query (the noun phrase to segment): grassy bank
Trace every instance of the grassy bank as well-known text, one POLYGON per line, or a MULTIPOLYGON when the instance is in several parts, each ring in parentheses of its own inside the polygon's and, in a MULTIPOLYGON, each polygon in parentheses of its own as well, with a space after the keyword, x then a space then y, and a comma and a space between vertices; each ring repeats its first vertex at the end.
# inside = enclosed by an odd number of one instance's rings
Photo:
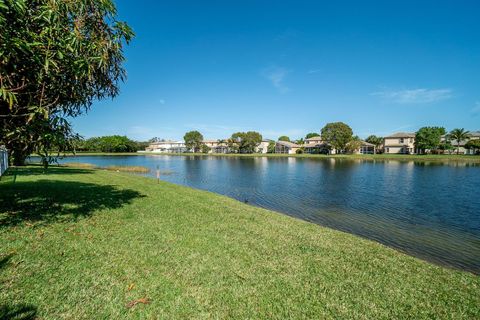
MULTIPOLYGON (((412 155, 390 154, 350 154, 334 155, 312 154, 220 154, 178 153, 156 153, 152 152, 146 153, 99 153, 81 152, 74 155, 77 156, 128 156, 151 155, 189 156, 209 156, 232 157, 257 157, 280 158, 288 157, 303 158, 328 158, 347 159, 370 160, 380 160, 421 161, 434 161, 443 162, 452 161, 465 162, 480 163, 480 156, 476 155, 458 155, 454 154, 450 155, 412 155)), ((67 156, 75 156, 72 154, 67 154, 67 156)))
POLYGON ((128 174, 84 168, 51 167, 46 174, 39 167, 29 167, 10 171, 0 182, 0 318, 15 314, 35 315, 43 319, 117 319, 126 318, 139 319, 230 318, 234 319, 341 318, 428 318, 475 319, 480 317, 480 277, 468 273, 440 267, 403 254, 374 242, 247 205, 223 196, 128 174))

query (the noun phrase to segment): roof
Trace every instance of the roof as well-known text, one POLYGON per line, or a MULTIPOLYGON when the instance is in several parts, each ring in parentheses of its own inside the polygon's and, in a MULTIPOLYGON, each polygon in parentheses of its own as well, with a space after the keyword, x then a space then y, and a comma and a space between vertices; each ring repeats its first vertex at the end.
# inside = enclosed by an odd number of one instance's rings
POLYGON ((287 141, 278 141, 275 143, 291 148, 300 148, 301 146, 297 144, 287 141))
POLYGON ((398 132, 384 138, 415 138, 415 133, 402 132, 398 132))
POLYGON ((321 142, 323 143, 311 143, 303 145, 304 148, 316 148, 329 146, 329 144, 325 142, 321 142))
POLYGON ((480 131, 472 131, 474 132, 470 132, 469 135, 471 137, 480 138, 480 131))
POLYGON ((362 141, 362 146, 367 146, 374 147, 375 145, 371 143, 369 143, 365 141, 362 140, 361 143, 362 141))
POLYGON ((316 136, 306 139, 305 140, 305 141, 314 140, 322 140, 321 136, 316 136))
POLYGON ((170 140, 166 141, 161 141, 150 143, 150 145, 156 145, 173 144, 182 144, 185 142, 181 141, 175 141, 170 140))

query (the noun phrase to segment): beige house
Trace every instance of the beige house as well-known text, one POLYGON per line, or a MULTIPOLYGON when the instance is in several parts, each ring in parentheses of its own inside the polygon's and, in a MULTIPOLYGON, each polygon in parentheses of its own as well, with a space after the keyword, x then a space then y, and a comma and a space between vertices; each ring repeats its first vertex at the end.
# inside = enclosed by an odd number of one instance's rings
POLYGON ((365 141, 361 141, 362 143, 359 149, 354 150, 354 154, 375 154, 376 152, 376 146, 373 144, 369 143, 365 141))
POLYGON ((302 147, 299 145, 291 142, 285 141, 277 141, 275 145, 275 153, 290 154, 296 154, 297 150, 298 150, 302 147))
POLYGON ((398 132, 398 133, 393 134, 384 138, 383 149, 385 154, 412 154, 416 153, 415 144, 415 133, 398 132))
POLYGON ((322 139, 321 136, 316 136, 306 139, 305 138, 305 143, 303 147, 305 153, 316 154, 320 153, 321 154, 335 154, 337 153, 336 149, 331 147, 331 145, 322 139))
POLYGON ((212 149, 218 146, 219 145, 219 141, 217 140, 203 140, 202 143, 212 149))
POLYGON ((210 142, 208 144, 204 142, 205 144, 211 148, 209 151, 209 153, 225 153, 223 154, 229 153, 229 149, 228 147, 227 140, 215 140, 217 141, 210 140, 206 140, 210 142))
POLYGON ((310 138, 306 139, 305 140, 305 144, 307 145, 316 144, 320 144, 324 143, 324 142, 321 137, 322 136, 317 136, 313 137, 310 138))
POLYGON ((255 151, 256 153, 260 153, 264 154, 268 152, 268 147, 271 141, 266 139, 267 140, 262 140, 260 144, 257 146, 255 151))

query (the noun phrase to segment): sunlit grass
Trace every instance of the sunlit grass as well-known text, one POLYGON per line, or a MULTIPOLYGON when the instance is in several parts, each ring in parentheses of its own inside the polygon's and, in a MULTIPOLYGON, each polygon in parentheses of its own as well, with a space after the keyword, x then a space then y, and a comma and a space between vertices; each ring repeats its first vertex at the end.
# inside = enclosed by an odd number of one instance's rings
POLYGON ((20 310, 35 314, 38 319, 299 319, 480 319, 480 277, 430 264, 371 241, 245 204, 223 196, 125 173, 81 168, 51 167, 45 175, 42 168, 16 169, 17 179, 2 179, 0 185, 0 319, 2 310, 20 310))
POLYGON ((66 163, 62 164, 62 166, 69 167, 80 168, 84 168, 91 169, 95 168, 95 165, 88 163, 70 162, 71 163, 66 163))
POLYGON ((130 166, 112 165, 103 167, 101 166, 95 166, 94 164, 86 163, 72 162, 67 163, 61 164, 61 166, 66 167, 78 168, 95 169, 102 169, 112 171, 124 172, 139 173, 146 173, 150 172, 150 169, 146 167, 140 166, 130 166))
POLYGON ((150 169, 146 167, 140 166, 127 166, 113 165, 109 165, 111 166, 102 167, 98 167, 99 169, 103 169, 111 171, 127 172, 138 173, 146 173, 150 172, 150 169))

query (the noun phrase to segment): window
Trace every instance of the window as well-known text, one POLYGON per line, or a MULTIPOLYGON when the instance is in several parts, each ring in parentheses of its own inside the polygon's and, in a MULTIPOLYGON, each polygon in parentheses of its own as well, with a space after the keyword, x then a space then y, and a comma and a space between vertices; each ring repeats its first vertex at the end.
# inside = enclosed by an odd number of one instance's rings
POLYGON ((399 141, 400 139, 400 143, 404 143, 404 138, 400 138, 399 141))

